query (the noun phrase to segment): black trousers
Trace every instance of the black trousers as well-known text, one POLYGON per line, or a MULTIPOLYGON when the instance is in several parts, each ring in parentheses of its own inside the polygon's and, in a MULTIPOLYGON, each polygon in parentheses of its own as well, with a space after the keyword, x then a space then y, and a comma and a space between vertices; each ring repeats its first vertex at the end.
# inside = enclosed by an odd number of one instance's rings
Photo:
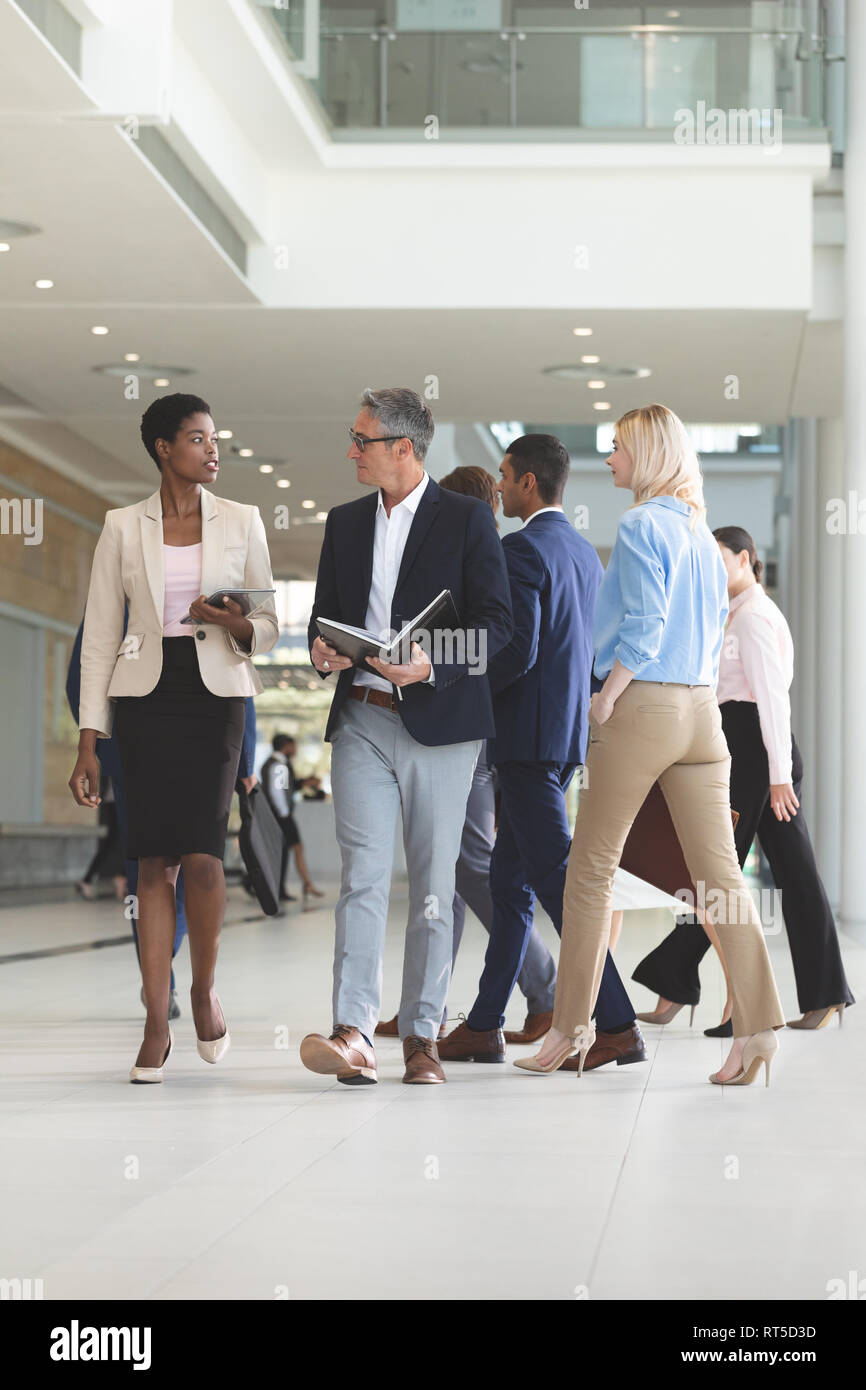
MULTIPOLYGON (((778 821, 769 804, 769 765, 761 734, 757 706, 752 702, 728 701, 721 705, 722 724, 731 755, 731 806, 740 813, 734 839, 742 868, 756 835, 768 862, 781 902, 794 969, 799 1007, 804 1012, 854 1000, 845 976, 833 914, 819 873, 802 809, 788 821, 778 821)), ((693 915, 681 920, 667 938, 637 966, 632 978, 673 1002, 695 1004, 700 999, 699 964, 711 944, 698 920, 693 915)), ((792 736, 793 788, 799 801, 804 768, 798 746, 792 736)))

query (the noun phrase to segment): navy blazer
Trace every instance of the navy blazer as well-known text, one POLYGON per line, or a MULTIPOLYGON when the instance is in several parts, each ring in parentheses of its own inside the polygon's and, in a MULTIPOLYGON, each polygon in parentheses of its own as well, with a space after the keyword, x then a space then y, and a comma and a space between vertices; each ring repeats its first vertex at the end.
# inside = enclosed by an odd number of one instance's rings
POLYGON ((547 512, 534 518, 518 532, 507 535, 502 542, 510 581, 514 626, 512 638, 490 663, 489 677, 494 699, 496 737, 488 745, 489 763, 511 760, 583 764, 586 749, 591 675, 593 662, 593 621, 596 596, 604 570, 595 549, 575 530, 563 512, 547 512))
MULTIPOLYGON (((391 626, 397 631, 445 589, 450 589, 464 630, 472 632, 464 651, 432 651, 435 684, 415 683, 403 688, 399 709, 405 728, 419 743, 434 746, 487 738, 494 733, 492 702, 485 665, 474 662, 486 634, 487 661, 504 646, 513 631, 507 571, 492 511, 486 502, 445 490, 430 478, 419 502, 406 542, 392 603, 391 626), (456 661, 461 654, 471 660, 456 661), (471 674, 474 664, 481 674, 471 674)), ((308 637, 310 648, 319 634, 315 619, 320 616, 364 628, 371 584, 378 489, 370 495, 333 508, 327 518, 308 637)), ((354 680, 355 667, 340 671, 324 738, 329 741, 354 680)))

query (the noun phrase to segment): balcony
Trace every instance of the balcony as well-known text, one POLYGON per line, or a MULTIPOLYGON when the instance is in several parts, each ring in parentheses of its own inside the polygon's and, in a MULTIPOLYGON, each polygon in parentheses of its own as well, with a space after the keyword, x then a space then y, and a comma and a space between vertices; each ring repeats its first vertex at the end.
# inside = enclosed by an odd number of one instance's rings
POLYGON ((724 4, 636 5, 613 0, 581 10, 570 0, 534 5, 511 0, 390 0, 377 4, 294 3, 289 10, 271 0, 259 0, 302 76, 310 83, 336 140, 569 141, 670 140, 687 112, 702 113, 705 131, 713 110, 750 112, 748 142, 826 140, 825 86, 830 53, 823 12, 816 0, 790 3, 774 0, 724 4))

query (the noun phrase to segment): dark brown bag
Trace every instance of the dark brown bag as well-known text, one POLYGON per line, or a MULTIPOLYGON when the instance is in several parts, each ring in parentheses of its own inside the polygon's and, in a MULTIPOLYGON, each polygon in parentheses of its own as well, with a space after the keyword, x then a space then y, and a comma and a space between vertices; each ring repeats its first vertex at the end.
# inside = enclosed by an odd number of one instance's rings
MULTIPOLYGON (((680 895, 687 889, 692 893, 691 902, 698 900, 695 887, 691 880, 666 802, 659 783, 655 782, 637 814, 625 843, 620 862, 621 868, 671 896, 680 895)), ((731 814, 735 828, 740 814, 732 809, 731 814)))

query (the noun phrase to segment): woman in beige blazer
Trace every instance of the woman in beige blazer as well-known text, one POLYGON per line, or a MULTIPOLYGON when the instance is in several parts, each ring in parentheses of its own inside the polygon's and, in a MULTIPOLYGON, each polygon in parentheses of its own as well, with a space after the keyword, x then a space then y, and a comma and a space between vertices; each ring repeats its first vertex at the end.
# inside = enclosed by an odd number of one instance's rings
POLYGON ((214 1063, 229 1047, 229 1034, 213 985, 219 937, 225 907, 224 844, 243 735, 245 698, 263 689, 251 658, 274 647, 280 633, 272 596, 248 618, 231 599, 221 609, 207 604, 206 595, 222 588, 274 588, 265 531, 258 508, 212 496, 208 490, 219 472, 217 436, 209 405, 197 396, 176 394, 155 400, 142 417, 141 438, 161 473, 161 487, 144 502, 107 512, 93 560, 82 639, 79 756, 69 784, 77 804, 92 808, 99 805, 97 739, 110 737, 115 719, 127 801, 127 857, 139 859, 138 926, 147 1015, 144 1039, 129 1080, 158 1083, 173 1042, 168 1024, 171 953, 175 927, 174 883, 183 864, 192 974, 191 1000, 200 1057, 214 1063), (179 621, 188 613, 196 620, 191 626, 179 621), (129 608, 126 635, 123 629, 125 605, 129 608))

